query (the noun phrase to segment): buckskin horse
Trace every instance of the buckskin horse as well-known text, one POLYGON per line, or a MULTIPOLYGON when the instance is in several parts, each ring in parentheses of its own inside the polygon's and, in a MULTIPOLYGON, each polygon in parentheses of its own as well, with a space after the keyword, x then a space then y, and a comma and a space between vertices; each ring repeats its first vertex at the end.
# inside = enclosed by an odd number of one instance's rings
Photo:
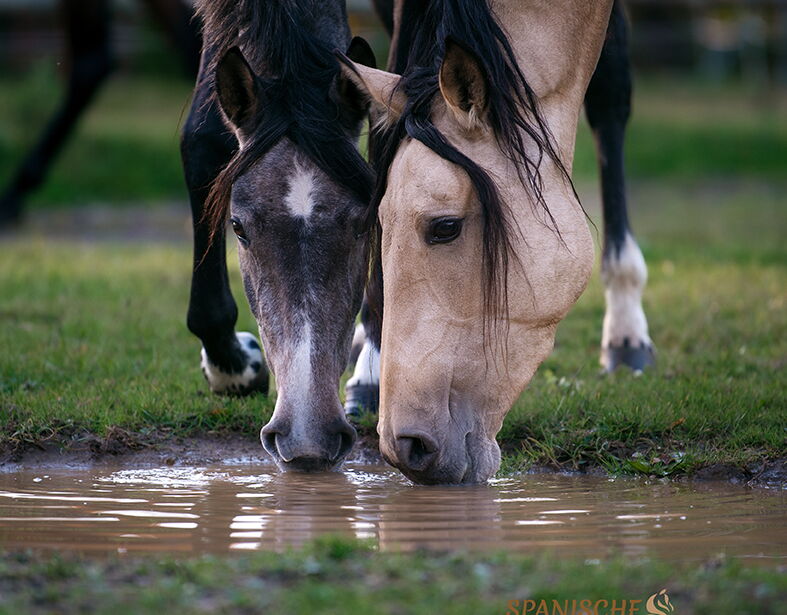
POLYGON ((556 327, 583 291, 593 270, 594 250, 588 225, 570 178, 578 118, 583 101, 597 141, 601 166, 605 240, 602 261, 607 307, 603 325, 601 362, 608 371, 623 363, 639 371, 652 361, 653 352, 640 299, 646 276, 645 263, 627 224, 621 147, 630 104, 630 81, 626 48, 626 26, 620 3, 559 0, 549 3, 515 0, 397 0, 392 7, 393 43, 388 73, 342 59, 344 72, 374 103, 378 131, 373 152, 378 181, 371 208, 376 266, 367 291, 372 342, 348 386, 375 386, 372 367, 380 361, 379 433, 382 456, 418 483, 470 483, 487 481, 499 467, 500 453, 495 437, 506 414, 553 346, 556 327))

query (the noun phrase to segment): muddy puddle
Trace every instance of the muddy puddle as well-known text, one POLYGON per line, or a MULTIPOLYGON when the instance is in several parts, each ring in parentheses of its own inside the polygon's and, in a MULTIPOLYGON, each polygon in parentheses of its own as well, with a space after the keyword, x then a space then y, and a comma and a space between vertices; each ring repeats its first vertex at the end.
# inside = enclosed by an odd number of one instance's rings
POLYGON ((753 563, 780 565, 787 563, 787 494, 727 485, 663 483, 640 480, 552 475, 528 475, 496 480, 486 487, 415 487, 387 466, 349 465, 342 472, 319 475, 278 474, 271 466, 246 464, 202 467, 43 469, 0 472, 0 547, 105 552, 225 553, 237 550, 285 550, 328 532, 372 540, 381 550, 444 549, 499 549, 534 553, 549 551, 559 555, 592 559, 620 553, 635 557, 657 556, 676 561, 700 561, 721 553, 753 563))

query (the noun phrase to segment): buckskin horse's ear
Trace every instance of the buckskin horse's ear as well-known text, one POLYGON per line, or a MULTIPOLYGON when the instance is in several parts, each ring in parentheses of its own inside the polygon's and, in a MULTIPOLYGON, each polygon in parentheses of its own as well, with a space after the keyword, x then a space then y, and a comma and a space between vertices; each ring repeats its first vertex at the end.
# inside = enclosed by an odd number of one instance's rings
POLYGON ((217 65, 215 80, 215 86, 220 107, 226 118, 240 139, 240 135, 257 113, 259 102, 259 92, 258 79, 238 47, 233 47, 226 52, 217 65))
MULTIPOLYGON (((382 114, 382 123, 395 122, 403 111, 406 103, 406 97, 397 87, 401 76, 366 66, 361 62, 354 61, 352 57, 348 57, 349 53, 353 51, 352 43, 347 55, 336 52, 340 65, 343 78, 348 80, 354 84, 359 92, 363 93, 371 102, 378 114, 382 114)), ((359 51, 360 47, 356 47, 355 51, 359 51)))
MULTIPOLYGON (((343 122, 350 131, 355 130, 368 114, 371 100, 365 90, 360 88, 356 81, 349 78, 342 69, 336 79, 336 101, 341 111, 343 122)), ((371 68, 376 68, 376 59, 372 50, 368 43, 362 37, 354 37, 351 42, 346 53, 346 57, 353 62, 371 68)))
POLYGON ((447 37, 445 45, 445 52, 439 74, 439 85, 441 93, 451 111, 458 121, 467 129, 476 129, 482 127, 486 116, 488 100, 488 84, 486 75, 481 62, 474 52, 452 37, 447 37))

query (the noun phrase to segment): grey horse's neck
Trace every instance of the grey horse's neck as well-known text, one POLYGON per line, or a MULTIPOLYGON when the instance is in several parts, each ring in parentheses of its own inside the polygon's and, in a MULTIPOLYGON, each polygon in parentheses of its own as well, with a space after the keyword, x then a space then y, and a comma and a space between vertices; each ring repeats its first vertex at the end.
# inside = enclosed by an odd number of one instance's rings
POLYGON ((348 48, 351 38, 346 9, 346 0, 295 0, 304 10, 304 14, 309 18, 313 33, 322 40, 343 51, 348 48))

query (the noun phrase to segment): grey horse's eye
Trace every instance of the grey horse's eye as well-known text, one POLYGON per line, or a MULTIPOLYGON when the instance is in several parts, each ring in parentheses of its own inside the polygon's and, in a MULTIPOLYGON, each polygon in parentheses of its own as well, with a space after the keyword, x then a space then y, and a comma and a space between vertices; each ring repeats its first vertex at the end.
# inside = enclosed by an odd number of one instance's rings
POLYGON ((233 230, 241 244, 245 247, 248 246, 249 241, 246 235, 244 228, 240 222, 236 217, 232 217, 230 220, 233 230))
POLYGON ((425 239, 428 244, 436 244, 449 243, 457 238, 461 233, 463 222, 463 218, 449 217, 440 217, 432 220, 429 224, 425 239))

